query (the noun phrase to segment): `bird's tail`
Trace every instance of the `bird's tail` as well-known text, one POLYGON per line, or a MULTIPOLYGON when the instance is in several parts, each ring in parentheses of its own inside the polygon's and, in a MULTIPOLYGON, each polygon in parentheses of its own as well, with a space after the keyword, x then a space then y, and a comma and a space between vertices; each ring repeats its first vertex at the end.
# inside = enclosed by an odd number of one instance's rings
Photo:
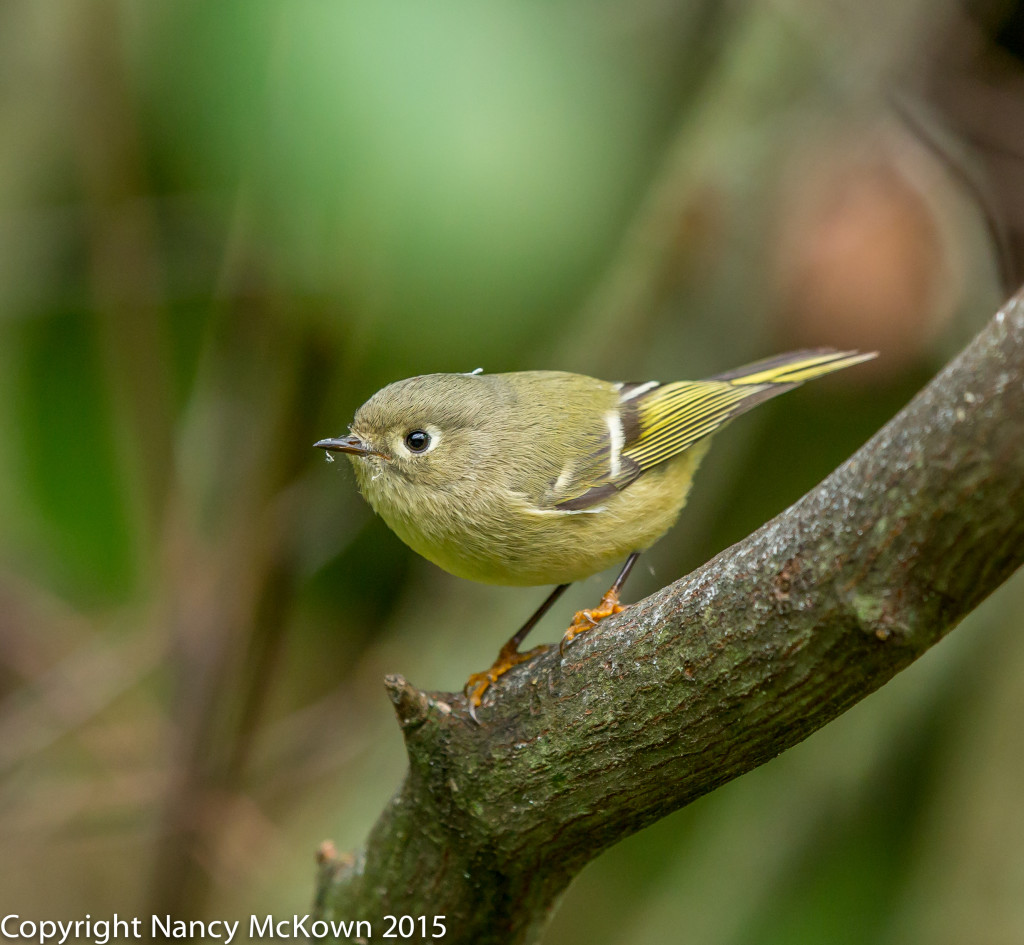
POLYGON ((725 381, 735 385, 753 385, 774 384, 795 385, 872 359, 877 356, 877 352, 838 351, 833 349, 821 348, 793 351, 749 364, 711 377, 709 381, 725 381))

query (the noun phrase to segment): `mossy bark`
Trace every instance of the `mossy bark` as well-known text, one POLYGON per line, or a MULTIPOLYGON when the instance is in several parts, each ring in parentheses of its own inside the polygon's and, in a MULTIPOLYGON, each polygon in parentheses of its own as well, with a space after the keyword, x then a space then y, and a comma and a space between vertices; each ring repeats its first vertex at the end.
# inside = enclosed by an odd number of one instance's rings
POLYGON ((699 569, 576 640, 561 659, 555 650, 510 673, 488 693, 475 727, 460 695, 420 693, 399 676, 386 680, 409 751, 409 772, 356 858, 323 857, 315 907, 320 918, 368 919, 380 935, 383 915, 445 917, 446 943, 529 943, 537 940, 558 897, 583 866, 610 845, 784 751, 883 684, 939 640, 1024 561, 1024 297, 1019 296, 1000 312, 965 351, 861 450, 791 508, 699 569))

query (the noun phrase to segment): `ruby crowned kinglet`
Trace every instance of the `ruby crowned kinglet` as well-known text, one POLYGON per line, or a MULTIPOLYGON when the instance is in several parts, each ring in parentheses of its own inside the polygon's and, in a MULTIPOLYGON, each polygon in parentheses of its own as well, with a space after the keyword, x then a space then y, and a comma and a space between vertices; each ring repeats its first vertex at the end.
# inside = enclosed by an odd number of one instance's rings
POLYGON ((559 585, 527 624, 505 645, 491 670, 469 678, 473 716, 486 687, 508 669, 546 647, 519 654, 518 644, 568 585, 627 558, 621 573, 597 609, 578 613, 562 644, 619 609, 618 593, 637 555, 659 539, 676 521, 712 433, 743 412, 806 381, 870 359, 874 354, 819 349, 791 352, 697 382, 612 383, 577 374, 547 371, 495 374, 431 374, 398 381, 375 393, 357 412, 349 436, 320 440, 315 447, 349 454, 362 495, 407 545, 445 570, 476 581, 508 585, 559 585))

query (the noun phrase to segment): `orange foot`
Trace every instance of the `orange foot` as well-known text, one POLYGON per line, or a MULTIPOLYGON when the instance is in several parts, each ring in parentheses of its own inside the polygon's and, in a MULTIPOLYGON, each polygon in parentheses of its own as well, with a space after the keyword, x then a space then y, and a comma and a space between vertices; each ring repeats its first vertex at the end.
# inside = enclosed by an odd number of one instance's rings
POLYGON ((513 667, 531 659, 550 649, 549 645, 541 645, 524 652, 519 652, 515 640, 510 640, 501 650, 493 665, 486 672, 471 674, 464 687, 464 693, 469 702, 470 715, 475 723, 480 724, 475 711, 481 703, 482 697, 491 684, 513 667))
POLYGON ((598 606, 591 610, 581 610, 576 613, 572 623, 563 636, 559 646, 560 656, 564 656, 565 647, 578 635, 591 629, 601 620, 624 610, 619 601, 619 591, 613 586, 602 598, 598 606))

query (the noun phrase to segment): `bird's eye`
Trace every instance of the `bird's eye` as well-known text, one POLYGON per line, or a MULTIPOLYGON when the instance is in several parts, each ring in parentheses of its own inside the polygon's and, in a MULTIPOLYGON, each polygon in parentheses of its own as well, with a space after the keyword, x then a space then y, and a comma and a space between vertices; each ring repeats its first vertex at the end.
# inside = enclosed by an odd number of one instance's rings
POLYGON ((429 447, 431 440, 429 434, 422 430, 414 430, 406 435, 405 440, 405 445, 413 452, 419 453, 423 452, 429 447))

